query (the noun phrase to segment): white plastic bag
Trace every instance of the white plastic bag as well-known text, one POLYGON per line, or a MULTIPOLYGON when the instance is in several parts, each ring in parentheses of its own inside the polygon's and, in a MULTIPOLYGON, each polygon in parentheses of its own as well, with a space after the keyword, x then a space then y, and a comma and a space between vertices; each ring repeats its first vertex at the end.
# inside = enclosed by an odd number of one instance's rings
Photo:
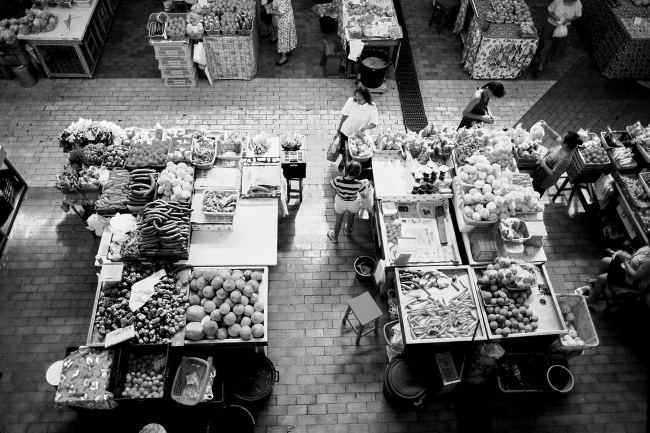
POLYGON ((195 44, 193 56, 193 61, 198 64, 201 65, 206 65, 207 63, 203 42, 199 42, 195 44))
POLYGON ((92 214, 86 222, 87 226, 87 229, 93 231, 96 236, 100 236, 102 235, 107 222, 107 219, 103 217, 96 214, 92 214))
POLYGON ((536 123, 530 129, 531 140, 542 140, 544 136, 544 129, 540 121, 536 123))
POLYGON ((562 24, 560 24, 554 29, 552 37, 559 38, 567 37, 568 33, 568 29, 566 25, 562 24))
POLYGON ((121 242, 124 238, 125 234, 129 232, 133 232, 137 230, 137 224, 136 220, 134 216, 130 214, 122 214, 118 213, 113 217, 111 218, 110 223, 111 232, 113 235, 112 240, 116 242, 121 242))
POLYGON ((98 181, 100 185, 104 186, 108 183, 109 179, 110 171, 105 167, 101 167, 99 170, 98 181))

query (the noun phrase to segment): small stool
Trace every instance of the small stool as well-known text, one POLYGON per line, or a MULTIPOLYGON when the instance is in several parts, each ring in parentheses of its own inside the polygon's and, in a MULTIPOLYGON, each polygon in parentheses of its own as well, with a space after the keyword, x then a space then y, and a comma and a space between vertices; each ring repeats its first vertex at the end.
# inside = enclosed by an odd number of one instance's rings
POLYGON ((564 181, 559 188, 555 185, 557 191, 551 199, 551 202, 555 202, 556 199, 565 191, 570 189, 570 194, 567 202, 567 206, 570 206, 574 196, 578 191, 578 198, 586 211, 588 204, 581 190, 586 190, 592 201, 594 201, 590 194, 588 184, 586 183, 576 181, 575 183, 570 181, 569 177, 564 177, 564 181))
POLYGON ((302 183, 303 179, 301 178, 286 178, 287 184, 287 204, 292 197, 292 194, 297 194, 298 196, 299 202, 302 203, 303 193, 303 185, 302 183), (298 183, 298 189, 293 189, 292 186, 292 181, 297 181, 298 183))
POLYGON ((430 28, 435 19, 436 14, 439 14, 439 21, 437 21, 437 33, 440 33, 444 22, 447 17, 452 13, 459 9, 460 5, 460 0, 433 0, 433 10, 430 18, 429 25, 430 28))
POLYGON ((345 55, 345 51, 339 41, 327 39, 322 39, 323 47, 323 55, 321 61, 321 65, 324 65, 324 76, 333 75, 338 75, 341 65, 341 63, 345 55))
POLYGON ((361 337, 369 333, 374 330, 375 334, 378 334, 379 320, 382 314, 382 312, 367 291, 361 295, 348 301, 348 307, 342 322, 344 326, 347 320, 357 334, 356 343, 358 345, 361 337), (351 313, 360 324, 360 328, 355 327, 348 317, 351 313), (364 332, 364 326, 373 321, 374 321, 374 327, 364 332))

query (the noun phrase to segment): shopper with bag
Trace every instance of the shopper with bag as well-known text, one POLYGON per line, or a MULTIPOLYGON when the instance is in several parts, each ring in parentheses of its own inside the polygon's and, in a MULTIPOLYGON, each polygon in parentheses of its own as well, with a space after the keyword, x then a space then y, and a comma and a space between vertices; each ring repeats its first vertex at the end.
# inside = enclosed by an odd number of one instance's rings
POLYGON ((572 22, 582 16, 582 6, 580 0, 554 0, 552 4, 548 7, 548 17, 545 23, 539 39, 538 47, 533 62, 538 67, 533 75, 536 79, 542 74, 544 66, 550 57, 557 58, 563 55, 567 45, 568 27, 572 22))
POLYGON ((553 145, 549 147, 548 153, 543 157, 536 153, 539 166, 535 171, 533 175, 533 187, 542 197, 546 189, 547 189, 555 184, 566 170, 570 163, 575 149, 578 145, 582 144, 582 140, 577 133, 570 131, 563 135, 559 134, 550 128, 544 120, 538 122, 555 141, 553 145))
POLYGON ((377 106, 372 101, 372 97, 370 92, 365 86, 360 86, 355 91, 353 97, 349 98, 341 111, 341 120, 337 132, 339 139, 339 152, 342 158, 337 170, 342 171, 345 163, 345 154, 348 137, 355 133, 375 128, 379 122, 377 106))
POLYGON ((332 180, 330 184, 336 193, 334 203, 334 208, 336 215, 336 220, 334 229, 327 232, 327 236, 330 241, 336 244, 338 243, 338 235, 341 229, 344 217, 346 213, 348 214, 345 234, 351 237, 355 215, 361 210, 361 198, 365 198, 367 194, 369 184, 367 180, 357 180, 362 171, 361 163, 355 161, 351 161, 346 166, 344 176, 339 176, 332 180))

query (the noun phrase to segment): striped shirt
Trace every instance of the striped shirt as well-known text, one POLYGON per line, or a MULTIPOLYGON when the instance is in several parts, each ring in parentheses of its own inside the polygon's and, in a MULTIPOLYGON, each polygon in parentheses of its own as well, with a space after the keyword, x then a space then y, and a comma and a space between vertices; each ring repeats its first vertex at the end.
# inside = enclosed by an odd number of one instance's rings
POLYGON ((346 201, 352 201, 357 199, 357 194, 362 192, 366 190, 366 184, 358 180, 347 180, 342 176, 338 176, 329 183, 332 187, 341 198, 346 201))

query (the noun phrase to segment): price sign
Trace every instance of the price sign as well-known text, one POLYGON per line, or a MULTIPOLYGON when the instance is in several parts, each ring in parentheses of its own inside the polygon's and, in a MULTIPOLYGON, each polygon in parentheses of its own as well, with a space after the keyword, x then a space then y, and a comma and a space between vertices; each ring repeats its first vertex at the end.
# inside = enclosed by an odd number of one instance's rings
POLYGON ((105 340, 105 347, 109 347, 130 339, 136 337, 136 333, 135 329, 133 325, 126 326, 128 327, 118 329, 107 334, 105 340))
POLYGON ((636 26, 640 26, 642 23, 642 18, 640 17, 635 17, 634 20, 634 25, 636 26))

